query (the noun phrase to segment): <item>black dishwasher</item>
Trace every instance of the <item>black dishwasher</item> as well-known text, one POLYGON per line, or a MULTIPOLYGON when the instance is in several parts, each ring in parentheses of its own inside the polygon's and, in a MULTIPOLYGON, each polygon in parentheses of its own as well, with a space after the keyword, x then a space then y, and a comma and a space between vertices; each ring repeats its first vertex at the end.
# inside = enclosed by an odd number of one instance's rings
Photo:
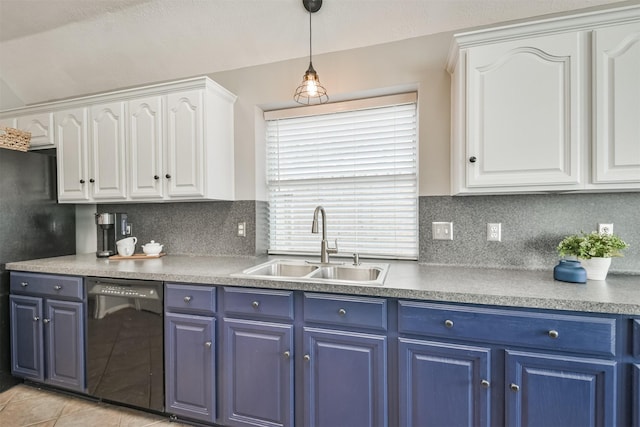
POLYGON ((86 280, 88 300, 87 339, 87 385, 89 395, 105 400, 162 412, 164 408, 163 315, 163 282, 154 281, 100 278, 90 278, 86 280))

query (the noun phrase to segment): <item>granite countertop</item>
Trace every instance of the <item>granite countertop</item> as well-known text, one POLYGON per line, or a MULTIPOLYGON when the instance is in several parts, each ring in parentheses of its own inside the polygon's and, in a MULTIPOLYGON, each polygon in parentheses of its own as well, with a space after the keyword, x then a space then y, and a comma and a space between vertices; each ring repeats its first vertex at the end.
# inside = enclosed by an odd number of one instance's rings
POLYGON ((117 260, 99 259, 93 253, 8 263, 5 269, 13 270, 57 274, 155 280, 174 282, 282 289, 403 298, 434 301, 606 313, 640 315, 640 275, 609 275, 606 281, 590 281, 586 284, 578 284, 555 281, 551 270, 541 271, 477 268, 427 265, 409 261, 389 261, 390 267, 384 286, 298 282, 294 280, 274 280, 233 276, 247 268, 275 258, 301 259, 289 256, 273 257, 206 256, 169 255, 159 258, 140 260, 117 260))

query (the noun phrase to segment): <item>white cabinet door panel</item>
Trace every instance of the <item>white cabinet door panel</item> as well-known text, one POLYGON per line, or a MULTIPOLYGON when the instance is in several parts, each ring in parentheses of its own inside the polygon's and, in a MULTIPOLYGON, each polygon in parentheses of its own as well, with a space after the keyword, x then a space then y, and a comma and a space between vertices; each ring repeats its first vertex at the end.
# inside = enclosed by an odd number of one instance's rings
POLYGON ((163 132, 162 96, 153 96, 129 101, 129 124, 128 129, 130 184, 131 182, 130 198, 136 200, 140 199, 159 200, 163 197, 163 132))
POLYGON ((54 113, 55 130, 57 143, 58 189, 58 201, 89 201, 89 183, 87 167, 87 133, 86 129, 87 115, 86 107, 67 110, 54 113))
POLYGON ((91 158, 91 175, 90 179, 93 189, 93 198, 102 200, 109 199, 109 200, 126 199, 125 142, 125 103, 121 101, 91 106, 90 136, 91 158))
POLYGON ((21 130, 27 131, 31 133, 30 149, 55 148, 53 114, 52 112, 43 112, 17 117, 17 122, 16 127, 21 130))
POLYGON ((593 32, 593 53, 595 65, 594 81, 595 85, 594 118, 595 122, 595 142, 594 183, 640 183, 640 23, 635 23, 599 29, 593 32))

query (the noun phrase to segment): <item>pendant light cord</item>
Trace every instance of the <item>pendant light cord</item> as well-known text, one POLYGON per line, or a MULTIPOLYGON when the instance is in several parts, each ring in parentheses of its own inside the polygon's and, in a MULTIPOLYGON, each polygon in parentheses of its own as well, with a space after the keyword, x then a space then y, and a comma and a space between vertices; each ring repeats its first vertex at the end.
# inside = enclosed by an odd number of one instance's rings
POLYGON ((312 22, 311 24, 312 14, 310 10, 309 12, 309 34, 310 34, 309 38, 309 42, 310 48, 309 47, 310 55, 310 64, 312 61, 312 22))

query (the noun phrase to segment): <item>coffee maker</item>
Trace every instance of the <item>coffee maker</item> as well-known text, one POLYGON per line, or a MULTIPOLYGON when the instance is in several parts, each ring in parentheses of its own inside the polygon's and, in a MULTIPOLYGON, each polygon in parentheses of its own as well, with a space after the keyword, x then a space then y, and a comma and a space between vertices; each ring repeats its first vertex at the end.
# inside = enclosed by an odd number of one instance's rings
POLYGON ((96 253, 96 257, 108 257, 116 254, 116 242, 121 239, 128 237, 130 234, 130 229, 127 214, 125 213, 95 213, 95 221, 102 233, 102 242, 98 244, 98 249, 96 253))

